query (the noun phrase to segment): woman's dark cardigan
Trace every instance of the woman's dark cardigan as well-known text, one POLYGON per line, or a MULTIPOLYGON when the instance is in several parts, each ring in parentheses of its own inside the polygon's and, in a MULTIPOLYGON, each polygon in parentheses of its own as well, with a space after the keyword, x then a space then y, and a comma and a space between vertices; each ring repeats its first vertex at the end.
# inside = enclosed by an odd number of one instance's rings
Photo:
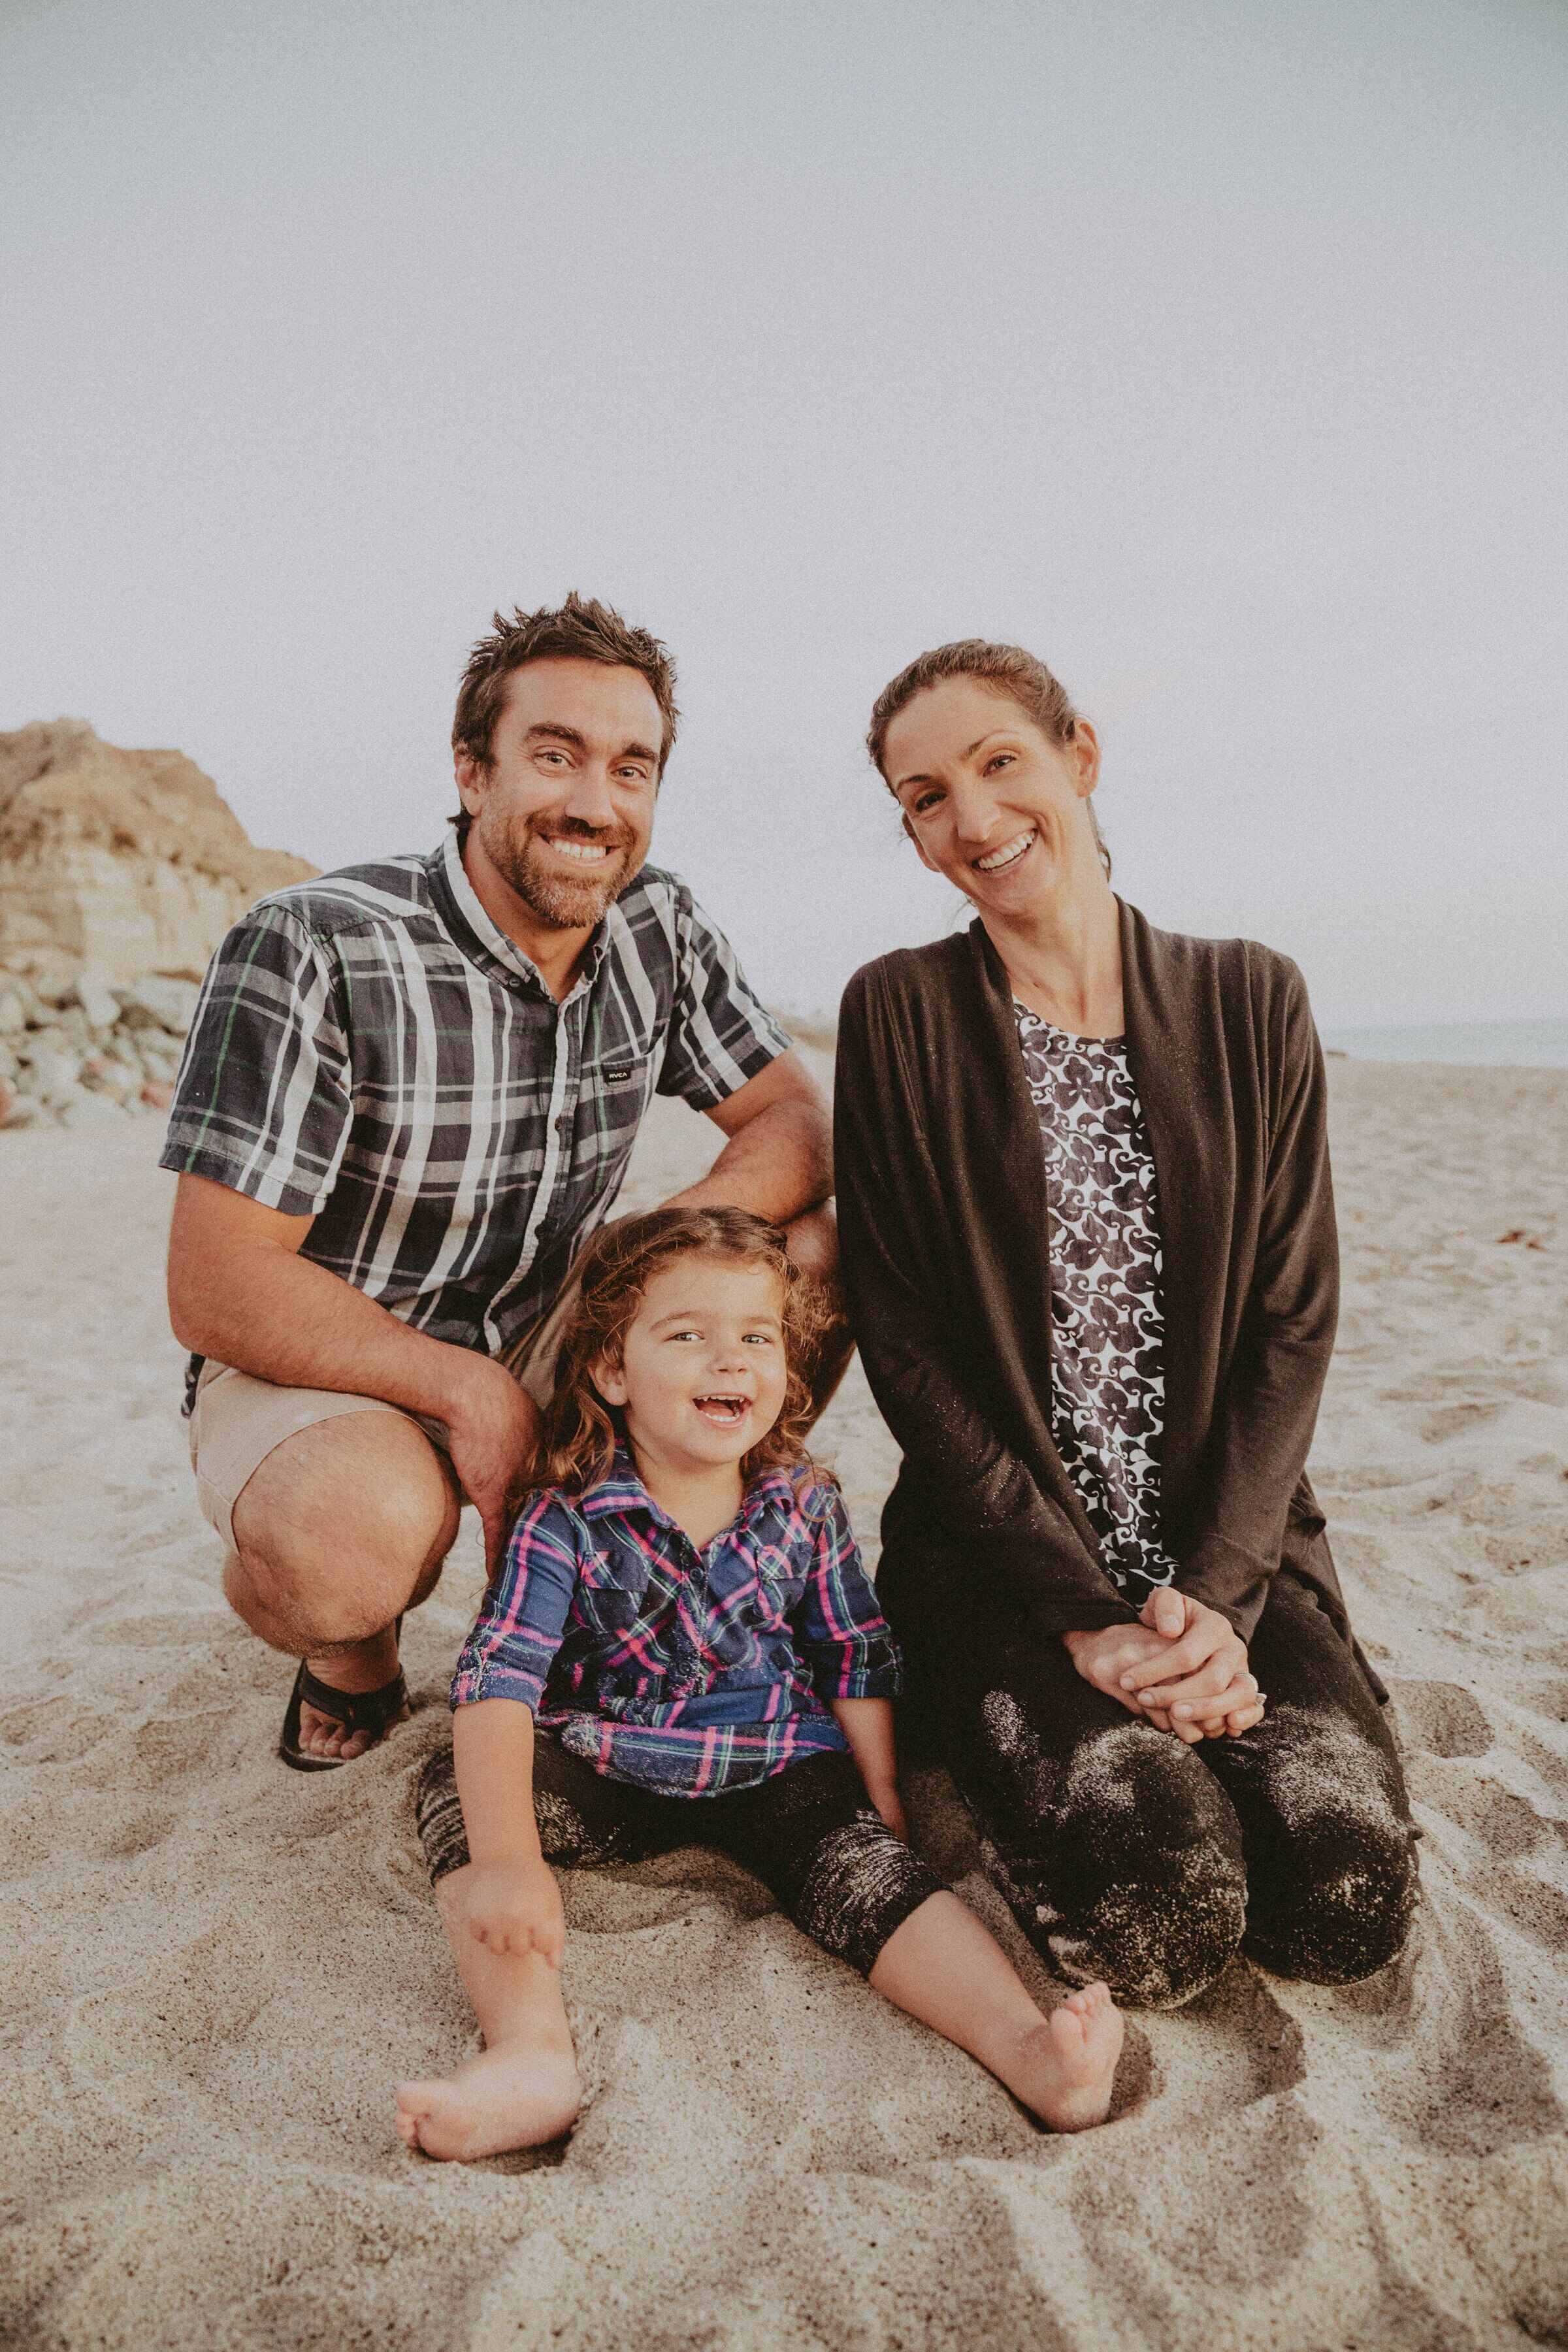
MULTIPOLYGON (((836 1093, 836 1181, 843 1267, 852 1323, 874 1394, 905 1458, 884 1516, 879 1592, 889 1619, 928 1643, 967 1601, 1028 1619, 1044 1638, 1133 1617, 1100 1567, 1098 1540, 1051 1439, 1050 1237, 1043 1150, 1022 1063, 1007 973, 979 920, 965 934, 879 959, 855 974, 841 1006, 836 1093)), ((1321 1517, 1304 1472, 1337 1319, 1338 1255, 1327 1142, 1325 1072, 1302 978, 1289 960, 1247 940, 1213 941, 1162 932, 1121 903, 1126 1046, 1156 1169, 1165 1318, 1162 1533, 1183 1591, 1222 1612, 1247 1640, 1281 1566, 1310 1588, 1345 1640, 1352 1640, 1321 1517)))

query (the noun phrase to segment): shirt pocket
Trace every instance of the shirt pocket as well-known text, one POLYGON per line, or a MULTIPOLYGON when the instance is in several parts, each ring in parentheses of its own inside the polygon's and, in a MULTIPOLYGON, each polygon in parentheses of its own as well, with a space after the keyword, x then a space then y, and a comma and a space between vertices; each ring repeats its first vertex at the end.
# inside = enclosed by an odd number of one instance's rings
POLYGON ((780 1545, 763 1543, 756 1549, 757 1590, 752 1599, 756 1625, 761 1632, 785 1626, 805 1595, 807 1566, 791 1550, 780 1545))
POLYGON ((580 1564, 574 1610, 588 1631, 613 1646, 620 1643, 636 1627, 646 1608, 652 1563, 640 1553, 612 1547, 593 1553, 580 1564))
POLYGON ((618 1049, 604 1046, 591 1061, 585 1060, 580 1072, 578 1092, 580 1106, 590 1107, 602 1135, 622 1135, 636 1129, 653 1095, 661 1057, 650 1045, 640 1040, 629 1042, 618 1049))
POLYGON ((788 1620, 805 1591, 805 1575, 795 1571, 787 1550, 764 1543, 728 1549, 719 1563, 710 1592, 705 1639, 710 1654, 720 1669, 728 1674, 744 1673, 759 1665, 774 1672, 786 1665, 793 1641, 788 1620))
POLYGON ((654 1075, 652 1060, 646 1046, 629 1046, 620 1053, 606 1052, 584 1071, 584 1084, 597 1094, 611 1099, 643 1097, 649 1091, 654 1075))

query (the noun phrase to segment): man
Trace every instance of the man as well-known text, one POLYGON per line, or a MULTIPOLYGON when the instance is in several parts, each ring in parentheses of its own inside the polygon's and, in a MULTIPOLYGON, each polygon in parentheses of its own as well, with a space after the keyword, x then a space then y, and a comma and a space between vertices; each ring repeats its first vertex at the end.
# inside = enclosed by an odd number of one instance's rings
MULTIPOLYGON (((645 865, 660 782, 677 729, 673 666, 660 643, 601 604, 572 595, 560 610, 515 614, 473 648, 459 690, 452 740, 461 814, 440 849, 326 876, 265 898, 230 932, 213 959, 189 1041, 161 1164, 179 1172, 169 1259, 170 1320, 194 1358, 187 1390, 193 1461, 204 1511, 227 1546, 225 1592, 262 1639, 302 1660, 279 1752, 302 1770, 346 1764, 407 1711, 397 1656, 397 1623, 436 1584, 466 1496, 479 1507, 493 1563, 552 1385, 556 1311, 580 1244, 610 1210, 652 1092, 678 1095, 710 1117, 728 1139, 708 1177, 678 1198, 740 1205, 788 1227, 797 1262, 835 1279, 829 1121, 817 1087, 679 878, 645 865)), ((847 1352, 842 1339, 825 1352, 820 1387, 829 1389, 847 1352)))

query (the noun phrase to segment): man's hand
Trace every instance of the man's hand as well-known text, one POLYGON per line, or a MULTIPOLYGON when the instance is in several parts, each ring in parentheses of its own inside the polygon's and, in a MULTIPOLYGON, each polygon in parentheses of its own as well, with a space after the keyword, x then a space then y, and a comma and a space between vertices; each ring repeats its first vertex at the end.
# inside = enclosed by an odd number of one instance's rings
POLYGON ((169 1293, 172 1324, 183 1345, 283 1387, 320 1387, 370 1396, 446 1423, 453 1466, 484 1520, 488 1559, 492 1569, 509 1535, 516 1493, 537 1441, 538 1413, 531 1402, 500 1363, 414 1330, 342 1278, 299 1255, 311 1227, 311 1218, 284 1216, 204 1177, 180 1177, 170 1243, 169 1293))
POLYGON ((1228 1733, 1233 1737, 1261 1720, 1265 1703, 1248 1666, 1247 1647, 1223 1614, 1168 1586, 1152 1593, 1142 1614, 1142 1623, 1161 1636, 1157 1655, 1131 1659, 1120 1676, 1122 1694, 1132 1693, 1140 1710, 1188 1744, 1228 1733))
POLYGON ((453 1393, 443 1404, 451 1461, 465 1491, 479 1512, 483 1523, 487 1566, 492 1574, 508 1541, 537 1444, 540 1423, 539 1410, 508 1370, 491 1360, 474 1355, 464 1359, 453 1393))
POLYGON ((471 1864, 453 1876, 452 1896, 455 1912, 475 1941, 495 1953, 520 1956, 534 1951, 556 1970, 562 1966, 565 1931, 563 1910, 557 1881, 542 1856, 527 1859, 471 1864))

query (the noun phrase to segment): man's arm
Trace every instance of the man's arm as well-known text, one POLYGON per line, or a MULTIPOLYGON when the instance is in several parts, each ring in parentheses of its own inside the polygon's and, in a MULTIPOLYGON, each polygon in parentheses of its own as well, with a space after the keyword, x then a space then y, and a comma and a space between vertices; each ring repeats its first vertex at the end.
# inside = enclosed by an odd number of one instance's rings
POLYGON ((707 1114, 729 1139, 706 1177, 673 1197, 687 1205, 728 1204, 742 1208, 783 1226, 825 1202, 833 1191, 832 1128, 825 1096, 796 1051, 784 1052, 707 1114))
POLYGON ((314 1220, 275 1211, 204 1176, 182 1175, 178 1181, 169 1250, 168 1298, 172 1328, 183 1346, 279 1385, 325 1389, 370 1395, 447 1423, 454 1468, 484 1520, 488 1553, 493 1560, 508 1532, 512 1489, 534 1446, 538 1423, 535 1406, 501 1366, 487 1358, 417 1333, 337 1276, 299 1255, 314 1220))

